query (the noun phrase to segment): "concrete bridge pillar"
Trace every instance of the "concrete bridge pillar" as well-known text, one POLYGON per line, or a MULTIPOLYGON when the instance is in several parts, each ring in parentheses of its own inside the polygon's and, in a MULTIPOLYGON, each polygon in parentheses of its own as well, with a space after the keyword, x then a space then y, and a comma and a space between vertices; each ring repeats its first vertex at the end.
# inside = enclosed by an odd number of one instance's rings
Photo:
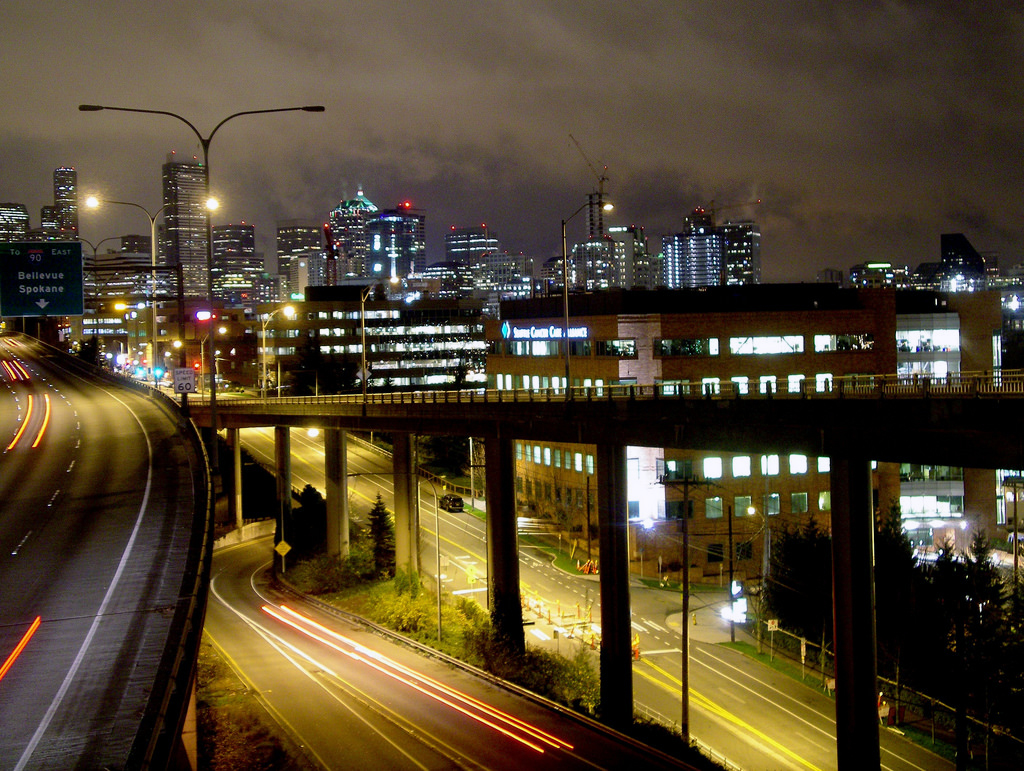
POLYGON ((877 706, 874 559, 874 526, 870 461, 831 457, 831 472, 834 627, 836 674, 836 721, 838 770, 880 769, 880 756, 877 706))
POLYGON ((420 568, 418 540, 419 529, 417 479, 413 457, 413 445, 410 434, 394 432, 392 436, 393 452, 393 475, 396 567, 419 573, 420 568))
POLYGON ((326 535, 328 556, 348 557, 350 545, 348 485, 347 440, 347 432, 340 429, 324 429, 325 451, 326 535))
POLYGON ((628 551, 628 512, 626 447, 619 445, 598 445, 596 449, 597 495, 600 559, 601 628, 600 674, 603 721, 616 728, 631 725, 633 712, 632 662, 628 551))
POLYGON ((240 529, 244 524, 243 513, 243 503, 240 429, 230 427, 227 431, 227 442, 231 450, 231 468, 229 477, 231 481, 228 501, 229 507, 229 520, 233 522, 236 529, 240 529))
POLYGON ((519 560, 517 536, 517 514, 515 502, 515 467, 514 446, 511 439, 487 437, 485 441, 487 506, 486 519, 489 595, 492 623, 497 634, 507 642, 512 649, 521 652, 525 647, 520 589, 519 560))
MULTIPOLYGON (((291 520, 292 502, 291 468, 290 445, 290 429, 286 426, 275 426, 275 467, 276 487, 279 509, 276 542, 287 541, 288 534, 285 529, 291 520)), ((285 572, 286 563, 284 555, 281 559, 282 572, 285 572)))

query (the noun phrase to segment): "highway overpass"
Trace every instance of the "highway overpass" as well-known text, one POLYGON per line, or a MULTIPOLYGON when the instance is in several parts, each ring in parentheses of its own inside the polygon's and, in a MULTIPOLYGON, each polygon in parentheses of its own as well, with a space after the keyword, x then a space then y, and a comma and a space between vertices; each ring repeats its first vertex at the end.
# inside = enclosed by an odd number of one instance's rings
MULTIPOLYGON (((328 397, 220 401, 216 421, 237 448, 237 429, 256 426, 276 426, 279 490, 288 491, 289 427, 316 427, 326 431, 326 471, 329 513, 345 506, 336 491, 344 489, 346 431, 388 431, 396 441, 394 478, 410 477, 409 437, 414 434, 458 434, 485 437, 487 452, 489 598, 498 630, 522 639, 517 555, 515 551, 514 439, 596 444, 600 537, 603 646, 600 657, 603 700, 621 709, 607 717, 612 726, 630 720, 631 693, 625 480, 625 446, 636 445, 758 453, 801 453, 831 457, 832 476, 838 747, 841 768, 877 767, 879 762, 874 659, 873 514, 871 503, 870 464, 872 459, 1018 469, 1024 464, 1020 429, 1024 415, 1024 383, 1019 374, 999 376, 981 373, 938 382, 879 376, 838 379, 826 393, 754 394, 724 387, 712 393, 684 394, 666 387, 610 386, 574 390, 568 394, 554 390, 430 392, 328 397)), ((411 491, 396 491, 396 530, 416 532, 411 491)), ((193 420, 209 426, 211 417, 206 403, 190 404, 193 420)), ((399 543, 399 559, 413 558, 414 550, 399 543)), ((344 519, 334 532, 348 530, 344 519)))

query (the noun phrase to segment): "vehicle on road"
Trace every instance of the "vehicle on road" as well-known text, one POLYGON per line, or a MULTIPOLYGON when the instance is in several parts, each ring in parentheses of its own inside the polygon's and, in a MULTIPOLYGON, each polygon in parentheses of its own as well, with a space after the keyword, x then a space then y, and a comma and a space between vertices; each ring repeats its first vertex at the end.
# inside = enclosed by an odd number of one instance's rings
POLYGON ((460 512, 464 510, 464 502, 461 496, 453 494, 444 494, 439 500, 439 507, 450 512, 460 512))

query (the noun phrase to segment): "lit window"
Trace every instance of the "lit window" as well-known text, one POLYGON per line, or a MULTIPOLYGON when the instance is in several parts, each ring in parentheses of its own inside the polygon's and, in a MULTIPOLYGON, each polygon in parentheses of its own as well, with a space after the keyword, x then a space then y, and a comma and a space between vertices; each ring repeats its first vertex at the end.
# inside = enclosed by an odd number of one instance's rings
POLYGON ((589 475, 593 475, 595 472, 595 459, 593 455, 588 454, 586 457, 586 473, 589 475))
POLYGON ((720 379, 718 378, 708 377, 710 378, 702 378, 702 394, 707 395, 716 395, 720 393, 720 379))
POLYGON ((818 509, 823 512, 831 510, 831 504, 830 491, 823 491, 818 493, 818 509))
POLYGON ((523 446, 521 442, 515 442, 515 454, 516 460, 523 460, 523 446))
POLYGON ((535 445, 533 449, 533 453, 534 463, 539 464, 541 463, 541 446, 535 445))
POLYGON ((583 472, 583 457, 581 453, 574 453, 574 468, 576 472, 583 472))
POLYGON ((783 336, 739 337, 729 339, 730 352, 734 355, 765 355, 795 353, 804 353, 804 337, 799 335, 783 336))
POLYGON ((741 395, 745 395, 748 394, 748 389, 749 377, 732 377, 731 381, 734 385, 735 392, 741 395))
POLYGON ((525 444, 525 451, 524 456, 527 463, 532 462, 532 444, 525 444))
POLYGON ((801 392, 803 379, 805 379, 805 375, 788 375, 788 393, 797 393, 801 392))
POLYGON ((764 456, 761 456, 761 473, 765 476, 774 476, 780 474, 780 464, 778 455, 768 455, 764 456))
POLYGON ((751 460, 750 456, 734 456, 732 459, 732 473, 733 477, 747 477, 751 475, 751 460))
POLYGON ((721 457, 708 457, 703 460, 703 474, 706 479, 718 479, 722 477, 723 471, 723 463, 721 457))
POLYGON ((791 513, 795 514, 806 513, 808 510, 808 494, 805 492, 801 492, 797 493, 791 493, 791 513))
POLYGON ((766 509, 769 516, 774 516, 779 514, 781 509, 780 497, 780 493, 769 493, 766 498, 766 509))
POLYGON ((561 468, 561 450, 555 447, 554 452, 554 468, 561 468))
POLYGON ((751 496, 735 496, 733 509, 735 517, 742 517, 751 516, 752 502, 751 496))
POLYGON ((827 456, 819 456, 817 459, 817 469, 819 473, 830 473, 830 458, 827 456))
POLYGON ((815 388, 818 393, 829 392, 832 390, 832 381, 833 377, 831 373, 818 373, 815 377, 815 388))
POLYGON ((775 376, 760 376, 759 381, 759 390, 761 394, 770 393, 776 393, 776 382, 777 380, 775 376))
POLYGON ((808 467, 807 456, 799 454, 791 454, 789 458, 790 474, 806 474, 808 467))
POLYGON ((552 461, 551 456, 551 447, 543 447, 543 458, 545 466, 551 466, 552 461))
POLYGON ((705 517, 708 519, 715 519, 722 518, 723 514, 722 498, 719 497, 705 499, 705 517))

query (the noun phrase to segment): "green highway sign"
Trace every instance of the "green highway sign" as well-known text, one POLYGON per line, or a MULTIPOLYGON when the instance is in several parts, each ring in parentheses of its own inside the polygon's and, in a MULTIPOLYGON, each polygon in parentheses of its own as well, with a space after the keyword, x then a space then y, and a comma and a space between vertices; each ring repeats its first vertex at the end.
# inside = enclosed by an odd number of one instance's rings
POLYGON ((0 316, 53 316, 84 315, 83 267, 81 242, 26 242, 0 243, 0 316))

